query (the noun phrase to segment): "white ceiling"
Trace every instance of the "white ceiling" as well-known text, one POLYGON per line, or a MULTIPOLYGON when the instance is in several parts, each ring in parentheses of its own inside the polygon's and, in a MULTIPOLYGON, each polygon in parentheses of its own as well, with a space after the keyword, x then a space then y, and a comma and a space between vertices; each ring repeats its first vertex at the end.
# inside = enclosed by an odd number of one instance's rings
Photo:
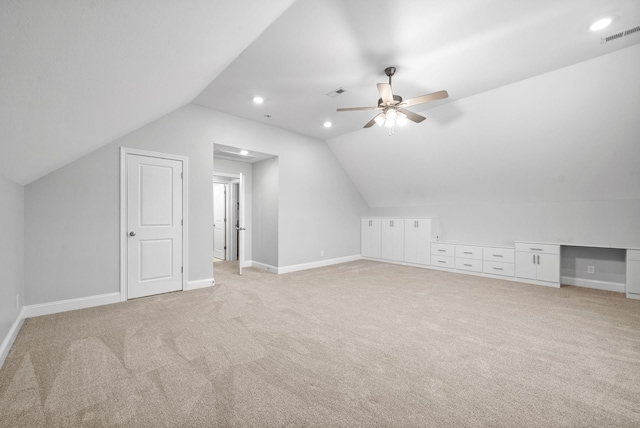
POLYGON ((34 0, 30 1, 3 0, 0 5, 0 115, 1 173, 19 183, 25 184, 78 158, 115 139, 188 103, 213 80, 276 18, 291 4, 294 0, 255 1, 251 0, 121 1, 34 0))
POLYGON ((374 84, 386 81, 383 70, 390 65, 398 67, 393 91, 406 99, 445 88, 451 99, 432 103, 440 105, 617 50, 640 42, 640 33, 602 46, 599 38, 640 24, 640 1, 634 0, 484 0, 402 0, 241 0, 137 1, 127 2, 58 0, 54 2, 5 0, 0 5, 0 142, 1 146, 0 173, 24 185, 161 116, 191 102, 324 140, 359 129, 372 117, 371 112, 336 113, 335 108, 376 104, 378 95, 374 84), (587 30, 589 23, 606 14, 617 18, 609 29, 595 35, 587 30), (347 92, 333 99, 324 95, 342 86, 347 92), (262 95, 266 102, 259 107, 250 101, 254 94, 262 95), (321 124, 328 119, 335 125, 327 130, 321 124))
MULTIPOLYGON (((282 15, 195 99, 194 103, 324 140, 359 129, 376 114, 370 111, 336 113, 338 107, 375 106, 379 97, 375 83, 388 81, 383 70, 388 66, 397 66, 397 72, 393 79, 394 92, 406 99, 443 89, 449 90, 450 99, 431 103, 435 105, 463 98, 608 53, 640 42, 640 33, 602 46, 599 38, 640 24, 640 0, 484 0, 431 0, 298 0, 282 15), (615 20, 609 28, 599 33, 591 33, 587 27, 596 19, 605 15, 614 16, 615 20), (346 93, 334 98, 324 95, 340 87, 347 89, 346 93), (265 97, 264 105, 254 105, 251 101, 255 93, 265 97), (327 119, 334 124, 329 130, 322 126, 327 119)), ((428 106, 414 106, 413 111, 424 111, 428 106)))

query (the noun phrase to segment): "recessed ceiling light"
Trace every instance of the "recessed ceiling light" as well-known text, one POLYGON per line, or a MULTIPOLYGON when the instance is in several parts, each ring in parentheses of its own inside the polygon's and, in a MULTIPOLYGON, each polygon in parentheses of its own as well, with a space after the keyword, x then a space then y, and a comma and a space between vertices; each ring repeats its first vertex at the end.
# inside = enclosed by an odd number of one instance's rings
POLYGON ((589 28, 592 31, 598 31, 603 29, 610 25, 613 20, 613 19, 609 17, 605 17, 598 20, 593 23, 589 28))
POLYGON ((262 104, 264 102, 264 98, 263 98, 259 96, 255 96, 253 99, 253 102, 257 104, 262 104))
POLYGON ((241 154, 239 155, 246 156, 250 153, 246 150, 242 150, 239 153, 241 154))
POLYGON ((328 121, 324 122, 323 126, 326 128, 330 128, 332 125, 332 123, 328 121))

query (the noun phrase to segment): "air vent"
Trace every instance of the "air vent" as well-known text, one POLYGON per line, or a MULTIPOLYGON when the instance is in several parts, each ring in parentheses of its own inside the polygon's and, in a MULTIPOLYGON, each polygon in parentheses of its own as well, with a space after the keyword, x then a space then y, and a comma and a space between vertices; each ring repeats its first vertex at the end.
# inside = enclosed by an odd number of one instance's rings
POLYGON ((640 26, 636 26, 636 27, 623 31, 601 39, 601 44, 603 44, 629 35, 640 32, 640 26))
POLYGON ((347 91, 345 89, 340 87, 340 88, 326 94, 328 96, 332 98, 334 98, 343 93, 347 91))

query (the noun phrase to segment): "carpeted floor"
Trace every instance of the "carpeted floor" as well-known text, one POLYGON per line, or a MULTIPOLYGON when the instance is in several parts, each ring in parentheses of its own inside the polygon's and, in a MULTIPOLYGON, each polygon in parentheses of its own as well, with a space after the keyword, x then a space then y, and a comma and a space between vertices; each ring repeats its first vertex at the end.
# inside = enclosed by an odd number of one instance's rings
POLYGON ((242 278, 233 273, 233 264, 216 264, 216 287, 134 300, 128 302, 26 320, 0 372, 0 427, 79 426, 176 427, 440 427, 489 426, 522 427, 640 427, 640 302, 626 299, 621 294, 569 287, 559 289, 366 261, 357 262, 278 276, 248 268, 242 278))

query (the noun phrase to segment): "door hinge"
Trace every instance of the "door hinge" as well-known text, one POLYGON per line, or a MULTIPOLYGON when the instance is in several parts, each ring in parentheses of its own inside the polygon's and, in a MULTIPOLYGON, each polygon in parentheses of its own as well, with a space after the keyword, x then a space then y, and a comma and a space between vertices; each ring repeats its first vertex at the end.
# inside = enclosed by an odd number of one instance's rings
POLYGON ((183 179, 183 172, 181 172, 181 179, 183 179))
POLYGON ((224 246, 224 250, 228 249, 227 248, 227 246, 224 246))
MULTIPOLYGON (((181 219, 181 226, 183 226, 183 219, 181 219)), ((214 225, 214 227, 215 227, 215 226, 214 225)))

